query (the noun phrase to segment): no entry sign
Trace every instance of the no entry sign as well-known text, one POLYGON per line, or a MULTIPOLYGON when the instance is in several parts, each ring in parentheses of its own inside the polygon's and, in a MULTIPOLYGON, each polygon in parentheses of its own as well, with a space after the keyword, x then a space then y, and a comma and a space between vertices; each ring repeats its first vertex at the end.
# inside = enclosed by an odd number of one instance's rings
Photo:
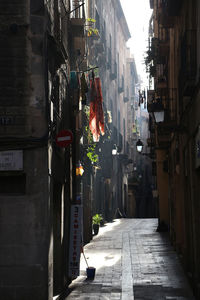
POLYGON ((58 146, 62 147, 66 147, 72 143, 73 139, 73 135, 71 131, 69 130, 63 130, 59 132, 56 137, 56 142, 58 146))

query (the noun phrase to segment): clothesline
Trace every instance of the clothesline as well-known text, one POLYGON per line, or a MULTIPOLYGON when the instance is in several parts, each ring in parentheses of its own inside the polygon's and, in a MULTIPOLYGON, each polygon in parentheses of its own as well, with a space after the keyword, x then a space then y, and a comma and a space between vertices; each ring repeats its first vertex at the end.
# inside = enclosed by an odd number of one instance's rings
POLYGON ((85 73, 95 69, 98 69, 100 67, 96 66, 91 68, 90 68, 84 71, 80 71, 76 73, 85 73))

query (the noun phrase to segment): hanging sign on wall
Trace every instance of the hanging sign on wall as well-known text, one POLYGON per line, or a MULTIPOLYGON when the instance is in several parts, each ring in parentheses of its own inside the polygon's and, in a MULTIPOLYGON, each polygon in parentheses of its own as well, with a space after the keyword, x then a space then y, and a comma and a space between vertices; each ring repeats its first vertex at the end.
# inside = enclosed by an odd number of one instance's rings
POLYGON ((70 239, 69 258, 69 276, 73 279, 79 276, 80 270, 80 262, 81 242, 81 238, 82 210, 82 206, 80 205, 72 205, 71 208, 71 213, 70 232, 70 239))

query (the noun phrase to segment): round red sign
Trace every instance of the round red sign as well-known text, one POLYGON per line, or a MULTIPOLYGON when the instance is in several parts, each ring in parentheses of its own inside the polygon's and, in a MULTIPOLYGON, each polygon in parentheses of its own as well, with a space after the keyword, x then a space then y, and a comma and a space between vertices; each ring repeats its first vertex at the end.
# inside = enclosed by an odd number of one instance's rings
POLYGON ((72 143, 73 139, 73 135, 71 131, 69 130, 63 130, 59 132, 56 137, 56 142, 58 146, 62 147, 66 147, 72 143))

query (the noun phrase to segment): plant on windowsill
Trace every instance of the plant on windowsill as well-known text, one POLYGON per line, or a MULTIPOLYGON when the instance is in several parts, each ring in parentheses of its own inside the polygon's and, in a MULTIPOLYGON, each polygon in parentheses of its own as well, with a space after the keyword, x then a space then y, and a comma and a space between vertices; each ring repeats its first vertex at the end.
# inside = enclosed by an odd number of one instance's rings
POLYGON ((98 234, 100 225, 103 220, 103 218, 101 214, 96 214, 92 217, 92 221, 93 227, 94 235, 97 235, 98 234))

